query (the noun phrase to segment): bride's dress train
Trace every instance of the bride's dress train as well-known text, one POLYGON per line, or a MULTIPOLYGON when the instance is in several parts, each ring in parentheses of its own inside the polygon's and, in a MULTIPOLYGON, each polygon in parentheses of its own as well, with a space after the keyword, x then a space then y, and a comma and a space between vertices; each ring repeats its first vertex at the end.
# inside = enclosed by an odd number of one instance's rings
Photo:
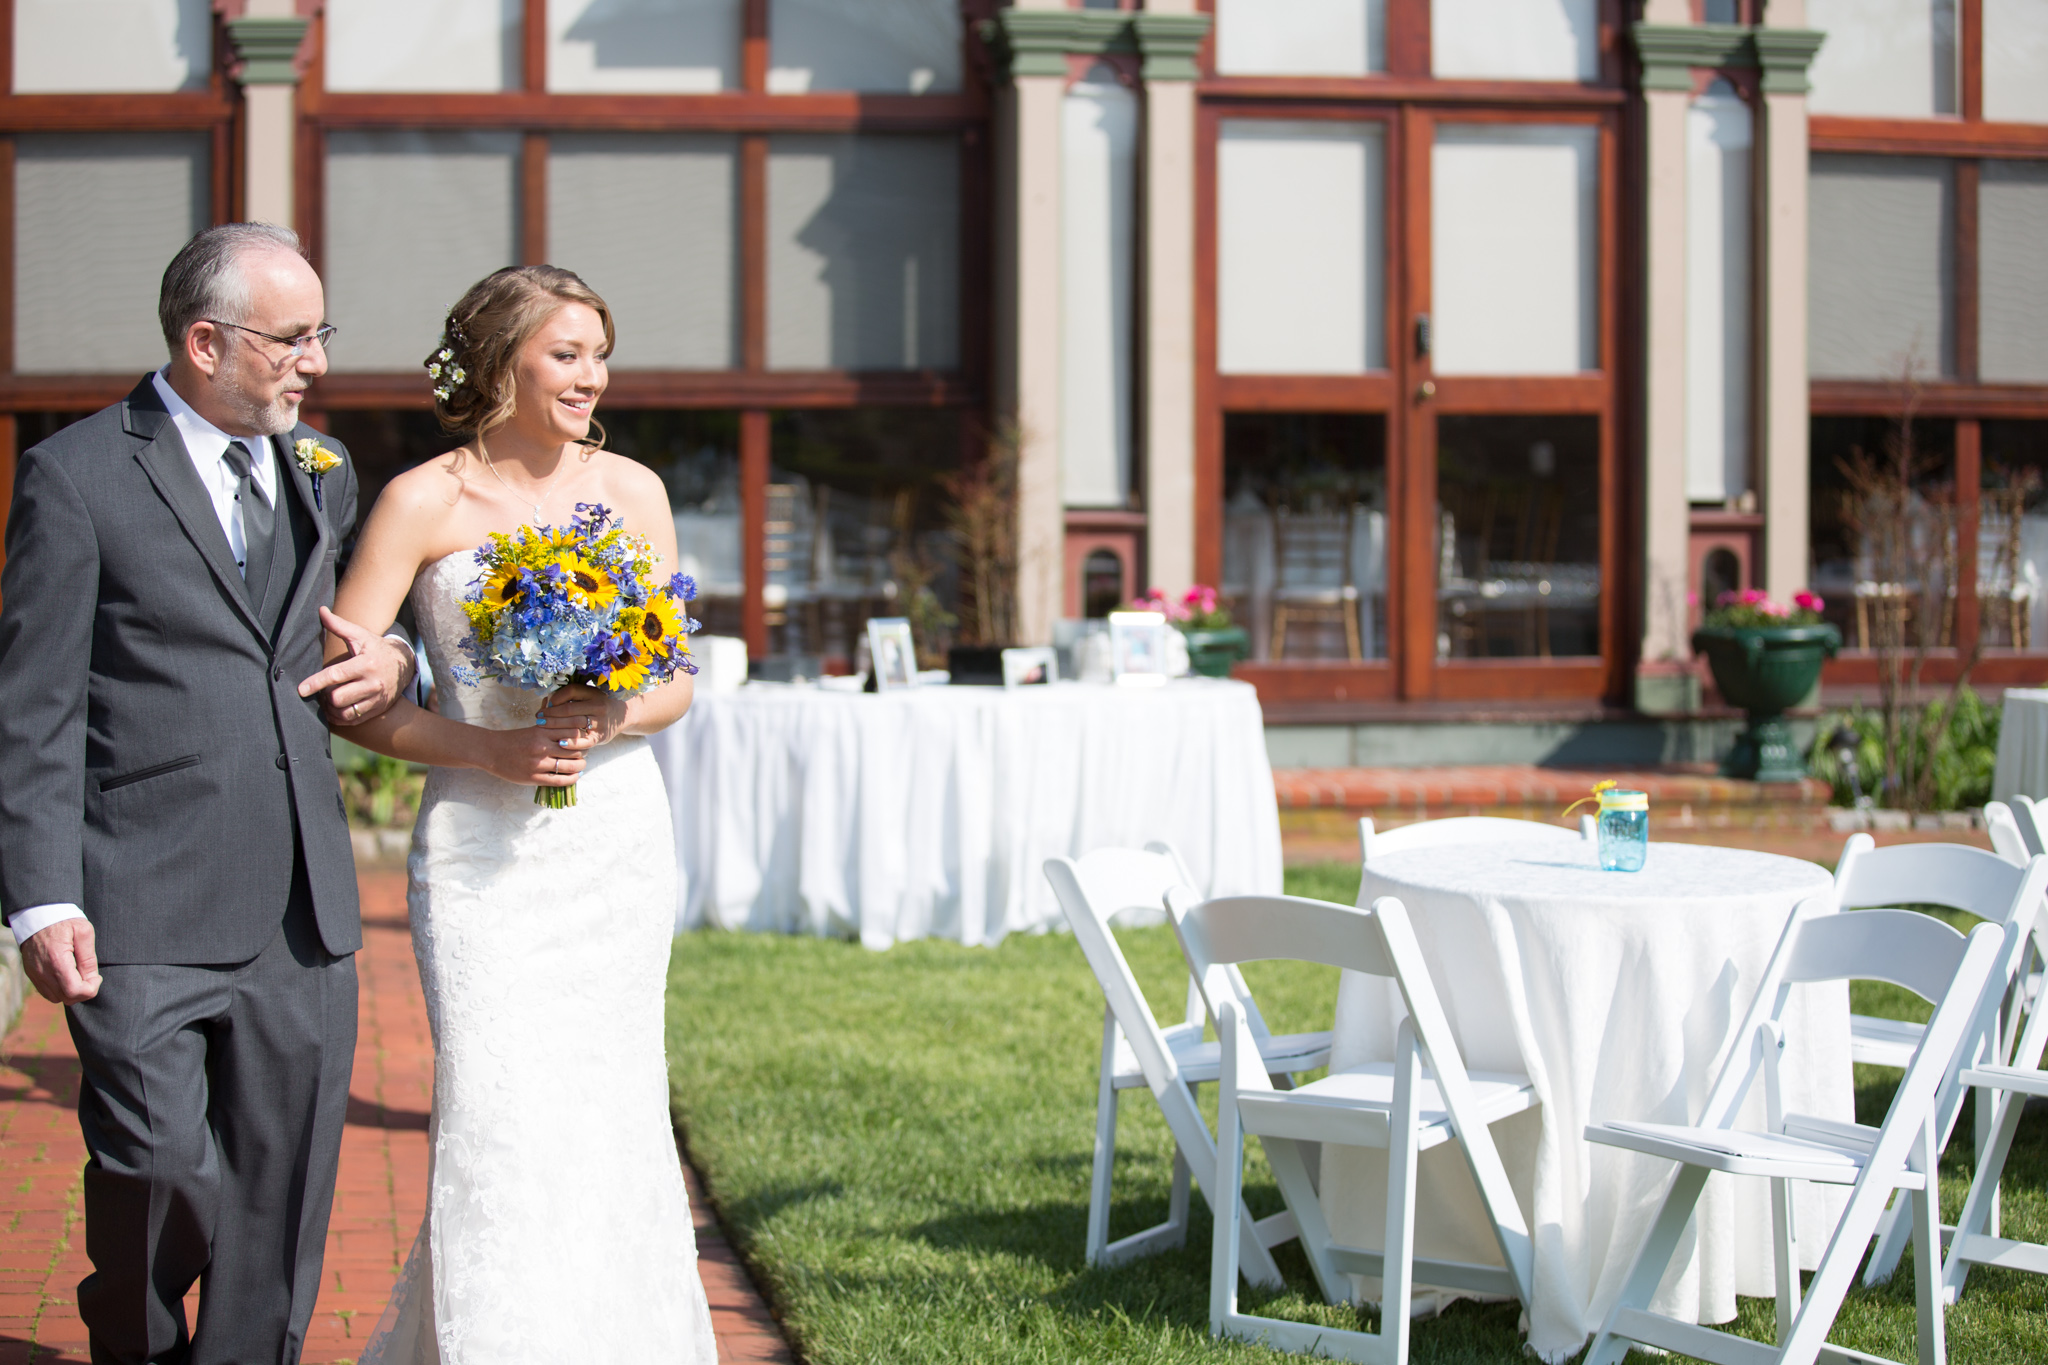
MULTIPOLYGON (((532 791, 475 770, 434 768, 428 777, 409 862, 410 920, 436 1046, 428 1207, 419 1235, 361 1365, 554 1365, 567 1360, 642 1365, 712 1365, 716 1354, 668 1107, 663 1005, 676 890, 669 803, 647 739, 627 736, 595 750, 577 786, 578 805, 556 812, 533 804, 532 791)), ((477 570, 466 551, 437 561, 420 574, 411 596, 444 715, 497 730, 531 725, 540 696, 493 682, 469 688, 452 677, 468 627, 458 602, 477 570)))

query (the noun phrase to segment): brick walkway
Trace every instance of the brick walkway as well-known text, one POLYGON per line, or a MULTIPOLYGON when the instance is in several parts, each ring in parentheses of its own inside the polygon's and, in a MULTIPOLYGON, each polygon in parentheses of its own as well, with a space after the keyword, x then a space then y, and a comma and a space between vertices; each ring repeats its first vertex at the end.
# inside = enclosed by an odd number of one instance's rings
MULTIPOLYGON (((366 947, 358 959, 361 982, 360 1031, 323 1287, 303 1358, 309 1365, 351 1365, 376 1322, 418 1224, 426 1197, 426 1130, 432 1083, 431 1044, 406 924, 401 873, 367 870, 362 879, 366 947)), ((85 1154, 75 1117, 79 1068, 60 1009, 33 998, 16 1029, 0 1045, 0 1315, 0 1365, 80 1365, 89 1358, 74 1299, 77 1282, 87 1272, 79 1186, 85 1154)), ((711 1303, 721 1362, 788 1362, 792 1359, 758 1294, 719 1231, 693 1173, 685 1167, 697 1224, 701 1272, 711 1303)))

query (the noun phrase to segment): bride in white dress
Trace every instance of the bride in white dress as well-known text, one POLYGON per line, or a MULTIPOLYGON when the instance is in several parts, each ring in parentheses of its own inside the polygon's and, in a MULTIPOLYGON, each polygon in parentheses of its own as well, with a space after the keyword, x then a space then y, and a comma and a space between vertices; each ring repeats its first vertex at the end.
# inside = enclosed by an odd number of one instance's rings
POLYGON ((437 411, 470 442, 391 481, 373 509, 334 607, 349 620, 390 622, 409 594, 437 688, 434 712, 404 702, 348 736, 376 751, 431 764, 409 863, 410 920, 436 1048, 428 1209, 401 1278, 362 1359, 364 1365, 550 1365, 572 1360, 660 1365, 713 1365, 715 1350, 668 1107, 663 1004, 676 890, 669 804, 647 740, 688 708, 688 677, 630 699, 575 686, 547 697, 488 680, 474 687, 455 678, 469 627, 459 603, 478 571, 472 554, 495 531, 569 522, 578 503, 602 503, 654 545, 663 579, 676 568, 673 521, 659 476, 591 440, 591 412, 604 388, 614 329, 604 302, 566 270, 528 266, 496 272, 452 309, 436 381, 437 411), (535 804, 533 787, 576 784, 578 804, 557 811, 535 804))

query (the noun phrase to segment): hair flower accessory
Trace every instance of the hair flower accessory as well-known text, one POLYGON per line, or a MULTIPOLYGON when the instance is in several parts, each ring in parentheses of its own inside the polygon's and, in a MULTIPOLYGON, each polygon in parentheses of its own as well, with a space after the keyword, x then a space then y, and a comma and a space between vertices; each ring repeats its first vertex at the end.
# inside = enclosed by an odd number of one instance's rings
POLYGON ((298 468, 309 476, 317 509, 324 510, 322 495, 322 476, 341 466, 342 458, 337 452, 323 445, 315 438, 301 438, 294 443, 294 454, 298 468))
POLYGON ((447 402, 455 390, 466 384, 468 376, 462 366, 455 361, 452 349, 444 344, 424 365, 431 379, 436 381, 432 392, 439 401, 447 402))

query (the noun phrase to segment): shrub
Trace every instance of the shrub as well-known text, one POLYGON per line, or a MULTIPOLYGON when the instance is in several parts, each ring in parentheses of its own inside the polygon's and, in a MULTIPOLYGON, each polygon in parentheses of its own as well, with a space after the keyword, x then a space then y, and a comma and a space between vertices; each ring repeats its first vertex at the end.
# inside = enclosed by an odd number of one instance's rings
MULTIPOLYGON (((1980 806, 1989 800, 2000 727, 2000 709, 1986 704, 1972 689, 1962 688, 1957 695, 1955 716, 1945 728, 1941 723, 1946 702, 1932 702, 1921 712, 1912 712, 1902 728, 1902 742, 1910 747, 1901 766, 1914 772, 1926 771, 1929 761, 1922 734, 1939 735, 1931 760, 1934 810, 1958 810, 1980 806)), ((1885 772, 1882 714, 1861 706, 1823 714, 1808 759, 1810 773, 1830 784, 1836 804, 1852 805, 1856 793, 1834 750, 1833 736, 1845 726, 1856 735, 1855 760, 1863 794, 1882 807, 1908 806, 1898 789, 1899 776, 1885 772)))

